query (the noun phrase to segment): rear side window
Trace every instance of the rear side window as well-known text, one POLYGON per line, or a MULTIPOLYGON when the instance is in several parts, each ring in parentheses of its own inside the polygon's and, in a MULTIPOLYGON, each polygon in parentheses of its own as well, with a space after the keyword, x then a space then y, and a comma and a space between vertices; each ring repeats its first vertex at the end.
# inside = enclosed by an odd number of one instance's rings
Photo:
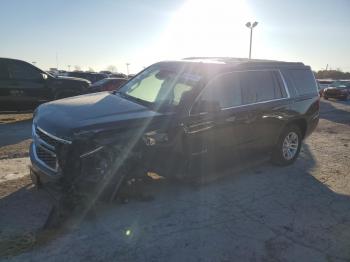
POLYGON ((315 80, 313 74, 310 70, 296 69, 290 69, 285 71, 287 75, 290 82, 291 82, 295 89, 298 95, 314 94, 317 93, 317 88, 315 80))
POLYGON ((35 80, 42 79, 42 77, 39 71, 34 67, 26 63, 18 61, 14 62, 15 61, 10 61, 9 63, 8 61, 8 66, 9 74, 12 79, 27 80, 35 80))
POLYGON ((249 104, 266 101, 278 99, 286 97, 286 93, 282 90, 280 81, 276 72, 274 71, 249 71, 245 72, 240 72, 240 81, 242 92, 242 98, 244 104, 249 104))

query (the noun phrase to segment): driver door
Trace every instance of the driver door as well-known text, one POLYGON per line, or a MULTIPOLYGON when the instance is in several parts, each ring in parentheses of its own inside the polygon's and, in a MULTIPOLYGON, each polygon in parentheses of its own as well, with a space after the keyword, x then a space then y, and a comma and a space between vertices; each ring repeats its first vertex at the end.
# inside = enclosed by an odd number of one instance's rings
POLYGON ((7 63, 8 73, 9 71, 8 92, 9 100, 16 109, 27 109, 32 108, 41 103, 48 101, 50 97, 50 91, 47 85, 47 82, 42 73, 42 72, 33 66, 23 61, 9 60, 7 63))
POLYGON ((237 113, 237 107, 242 106, 241 86, 240 88, 238 73, 233 72, 219 76, 209 82, 197 99, 192 108, 185 128, 188 148, 192 163, 198 168, 209 170, 217 169, 227 165, 232 159, 236 159, 239 152, 237 152, 238 145, 242 142, 239 136, 237 136, 237 126, 241 127, 240 122, 246 119, 245 112, 241 112, 237 113))

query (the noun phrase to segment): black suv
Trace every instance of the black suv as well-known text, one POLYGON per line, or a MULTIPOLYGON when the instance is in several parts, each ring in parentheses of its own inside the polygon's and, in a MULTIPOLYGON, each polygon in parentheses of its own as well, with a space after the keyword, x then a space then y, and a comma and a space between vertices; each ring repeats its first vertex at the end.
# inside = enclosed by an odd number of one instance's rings
POLYGON ((0 58, 0 110, 26 110, 35 108, 39 104, 56 99, 77 95, 84 93, 88 90, 90 83, 83 79, 79 79, 64 77, 55 77, 43 71, 31 64, 23 61, 14 59, 0 58))
POLYGON ((91 82, 92 83, 94 83, 103 79, 107 78, 108 76, 109 75, 100 73, 86 72, 81 72, 73 71, 68 73, 67 76, 71 77, 75 77, 85 79, 91 82))
POLYGON ((53 183, 66 189, 71 188, 82 190, 89 188, 88 192, 114 192, 125 177, 142 175, 149 171, 158 173, 164 177, 179 176, 198 176, 207 171, 239 161, 255 154, 270 154, 273 162, 279 165, 289 165, 295 161, 299 153, 303 139, 311 133, 317 125, 319 117, 319 98, 315 78, 310 68, 301 63, 227 58, 195 58, 178 61, 170 61, 157 63, 145 69, 121 87, 118 91, 97 93, 55 101, 42 105, 36 110, 33 122, 33 142, 30 148, 31 168, 32 179, 36 184, 53 183), (91 187, 98 191, 90 191, 91 187))

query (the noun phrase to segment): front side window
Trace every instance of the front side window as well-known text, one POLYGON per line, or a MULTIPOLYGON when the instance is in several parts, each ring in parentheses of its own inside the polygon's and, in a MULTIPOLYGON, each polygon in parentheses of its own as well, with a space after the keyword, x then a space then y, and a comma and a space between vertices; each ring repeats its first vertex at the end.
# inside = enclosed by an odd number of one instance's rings
POLYGON ((178 105, 184 93, 191 91, 198 83, 201 77, 198 75, 191 74, 181 69, 169 68, 160 65, 156 65, 147 69, 122 86, 118 91, 118 93, 127 97, 143 102, 156 108, 171 108, 178 105))
POLYGON ((14 79, 23 80, 36 80, 43 79, 41 74, 39 70, 38 70, 34 67, 26 63, 22 62, 15 62, 12 61, 8 62, 8 69, 10 77, 10 78, 14 79))

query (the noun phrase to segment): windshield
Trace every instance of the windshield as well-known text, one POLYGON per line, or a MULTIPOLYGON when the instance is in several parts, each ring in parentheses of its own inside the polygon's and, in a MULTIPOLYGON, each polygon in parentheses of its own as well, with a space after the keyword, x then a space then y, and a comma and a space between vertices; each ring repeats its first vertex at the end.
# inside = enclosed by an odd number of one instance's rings
POLYGON ((338 89, 345 89, 350 87, 350 81, 336 81, 331 85, 334 87, 338 89))
POLYGON ((156 109, 163 108, 173 109, 175 107, 179 104, 184 93, 189 92, 195 87, 201 78, 201 76, 197 74, 191 74, 182 69, 176 69, 158 65, 154 65, 141 73, 125 84, 118 92, 120 94, 152 106, 156 109))

